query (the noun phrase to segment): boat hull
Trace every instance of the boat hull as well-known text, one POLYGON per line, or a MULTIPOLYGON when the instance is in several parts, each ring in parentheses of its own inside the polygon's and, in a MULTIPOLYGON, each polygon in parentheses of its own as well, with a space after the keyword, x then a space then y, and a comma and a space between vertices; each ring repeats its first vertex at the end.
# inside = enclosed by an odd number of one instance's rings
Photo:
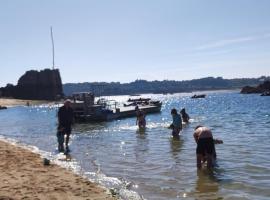
MULTIPOLYGON (((123 108, 115 112, 109 113, 103 113, 98 115, 96 114, 83 115, 85 114, 77 115, 75 115, 75 121, 78 122, 95 122, 100 121, 98 122, 104 121, 108 121, 125 118, 131 117, 135 117, 136 115, 135 107, 123 108)), ((161 110, 161 105, 157 106, 144 106, 140 107, 140 111, 141 110, 146 114, 155 113, 159 113, 161 110)))

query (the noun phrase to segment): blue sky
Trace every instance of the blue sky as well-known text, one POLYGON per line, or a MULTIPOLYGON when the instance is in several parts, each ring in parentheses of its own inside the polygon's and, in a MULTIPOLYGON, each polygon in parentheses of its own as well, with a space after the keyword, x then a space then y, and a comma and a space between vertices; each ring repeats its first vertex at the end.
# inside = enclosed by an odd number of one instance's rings
POLYGON ((249 77, 258 77, 262 75, 270 75, 270 1, 266 0, 139 0, 116 0, 112 1, 106 0, 87 1, 77 0, 23 0, 0 0, 0 29, 1 33, 0 42, 0 86, 4 86, 8 83, 16 84, 18 79, 26 70, 50 68, 52 64, 50 33, 50 26, 53 26, 55 45, 55 63, 60 70, 63 83, 72 82, 112 81, 129 82, 137 79, 158 80, 186 80, 210 76, 222 76, 226 78, 249 77))

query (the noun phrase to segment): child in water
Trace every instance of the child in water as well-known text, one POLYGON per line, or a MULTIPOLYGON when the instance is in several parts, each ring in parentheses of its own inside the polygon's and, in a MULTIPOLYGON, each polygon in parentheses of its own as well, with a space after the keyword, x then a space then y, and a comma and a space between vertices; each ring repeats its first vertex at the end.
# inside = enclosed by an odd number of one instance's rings
POLYGON ((172 135, 174 138, 178 138, 179 136, 179 134, 182 129, 182 120, 180 115, 178 114, 176 109, 174 107, 171 111, 172 119, 173 117, 173 122, 170 126, 170 127, 172 130, 172 135))
POLYGON ((182 116, 183 122, 188 123, 190 118, 188 114, 186 112, 184 107, 180 112, 182 116))
POLYGON ((138 106, 135 107, 137 116, 136 125, 138 125, 139 128, 144 128, 146 127, 146 123, 145 116, 144 112, 138 108, 138 106))

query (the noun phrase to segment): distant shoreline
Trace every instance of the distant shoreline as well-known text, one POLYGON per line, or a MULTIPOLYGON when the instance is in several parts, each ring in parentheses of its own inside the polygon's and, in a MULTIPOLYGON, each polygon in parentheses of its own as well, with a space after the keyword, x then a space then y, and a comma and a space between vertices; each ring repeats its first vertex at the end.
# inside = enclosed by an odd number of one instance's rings
POLYGON ((240 89, 246 86, 256 86, 266 80, 270 79, 270 77, 263 76, 258 78, 252 78, 224 79, 221 77, 209 77, 198 79, 189 80, 183 81, 175 81, 171 80, 157 81, 137 80, 129 83, 111 82, 95 82, 73 83, 67 83, 63 84, 63 92, 66 96, 70 96, 74 93, 81 92, 93 92, 97 96, 128 95, 152 93, 153 94, 167 94, 198 91, 217 90, 240 89))
POLYGON ((10 98, 0 98, 0 106, 12 107, 17 106, 26 106, 29 102, 29 105, 38 105, 52 103, 52 101, 40 100, 26 100, 10 98))

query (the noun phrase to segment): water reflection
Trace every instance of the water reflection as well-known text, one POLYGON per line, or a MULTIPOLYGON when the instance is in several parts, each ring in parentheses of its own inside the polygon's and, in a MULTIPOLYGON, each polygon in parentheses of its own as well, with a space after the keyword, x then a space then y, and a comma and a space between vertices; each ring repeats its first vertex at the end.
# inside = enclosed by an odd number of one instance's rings
MULTIPOLYGON (((147 199, 158 199, 162 200, 173 199, 231 199, 255 199, 262 200, 269 199, 269 175, 270 163, 267 156, 270 152, 269 147, 270 139, 269 135, 270 121, 269 99, 261 98, 254 95, 243 96, 237 93, 211 94, 202 101, 196 101, 178 94, 163 97, 155 96, 163 101, 162 112, 155 115, 147 115, 147 130, 138 130, 134 118, 130 118, 101 123, 76 124, 73 129, 71 144, 72 156, 76 159, 82 170, 90 173, 89 177, 100 182, 105 182, 108 187, 121 188, 127 182, 132 182, 132 188, 147 199), (223 145, 218 145, 217 149, 220 168, 214 170, 214 175, 202 170, 197 174, 195 153, 196 145, 192 136, 193 128, 200 124, 204 124, 213 129, 214 136, 227 142, 223 145), (170 108, 186 107, 192 115, 191 123, 186 125, 181 136, 180 140, 173 140, 168 137, 172 134, 166 128, 171 122, 170 108)), ((57 109, 46 107, 30 107, 11 108, 0 112, 0 132, 3 136, 15 139, 23 143, 36 146, 53 154, 57 144, 55 134, 57 122, 57 109)))
POLYGON ((109 123, 105 122, 94 122, 92 123, 83 123, 75 124, 73 128, 74 130, 74 132, 79 133, 86 133, 94 131, 99 131, 105 129, 107 127, 109 127, 109 123))
POLYGON ((149 139, 147 137, 147 130, 145 127, 144 129, 140 128, 141 129, 136 130, 136 144, 134 145, 134 149, 136 161, 143 162, 147 161, 147 157, 146 155, 149 149, 149 139))
POLYGON ((170 143, 172 156, 176 161, 176 163, 180 162, 179 159, 179 154, 183 145, 183 140, 181 140, 180 135, 179 137, 175 138, 177 137, 173 137, 170 139, 170 143))
POLYGON ((146 128, 139 128, 136 130, 137 136, 138 137, 139 137, 143 139, 144 139, 147 133, 146 132, 146 128))
POLYGON ((224 199, 218 195, 219 189, 219 181, 218 176, 215 171, 211 170, 203 169, 201 170, 197 170, 197 179, 195 189, 195 194, 194 192, 195 199, 201 200, 204 199, 210 200, 213 199, 224 199))

